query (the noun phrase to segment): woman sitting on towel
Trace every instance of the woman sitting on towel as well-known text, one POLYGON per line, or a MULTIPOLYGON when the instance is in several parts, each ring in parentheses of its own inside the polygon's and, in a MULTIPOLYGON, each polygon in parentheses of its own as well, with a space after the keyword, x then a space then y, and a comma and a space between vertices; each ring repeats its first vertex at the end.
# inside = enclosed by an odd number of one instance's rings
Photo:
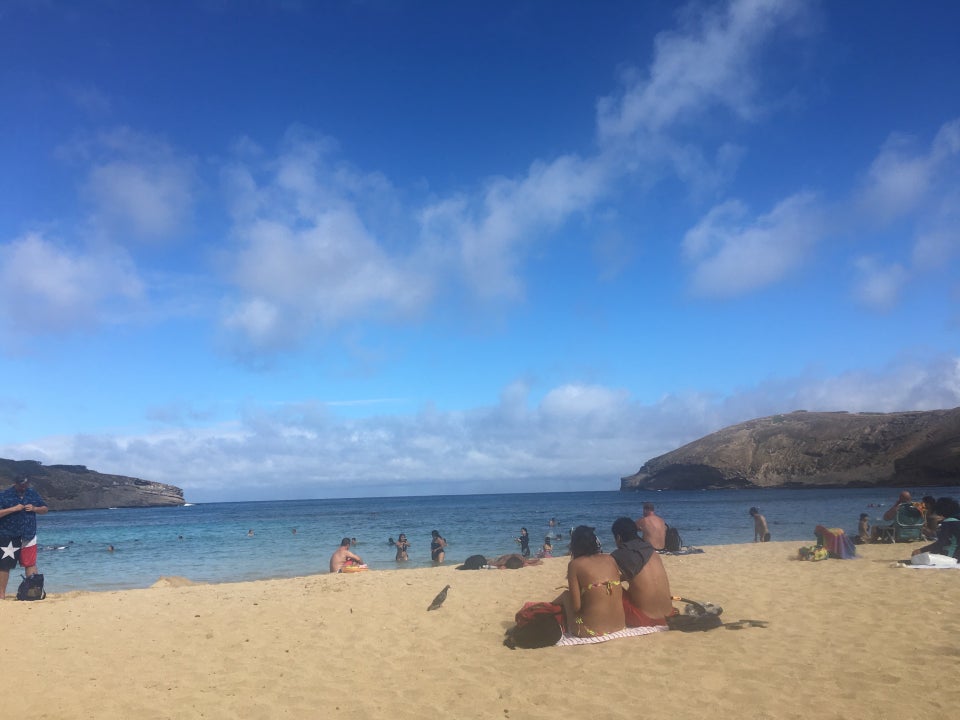
POLYGON ((941 497, 936 502, 933 509, 935 513, 943 518, 938 529, 937 539, 931 544, 913 551, 911 555, 917 555, 926 552, 950 556, 960 560, 960 503, 949 497, 941 497))
POLYGON ((625 621, 622 600, 623 591, 621 584, 619 568, 611 556, 602 552, 600 543, 592 527, 579 526, 572 531, 570 546, 573 559, 568 564, 568 589, 556 601, 565 608, 568 633, 581 637, 593 637, 625 629, 625 621))

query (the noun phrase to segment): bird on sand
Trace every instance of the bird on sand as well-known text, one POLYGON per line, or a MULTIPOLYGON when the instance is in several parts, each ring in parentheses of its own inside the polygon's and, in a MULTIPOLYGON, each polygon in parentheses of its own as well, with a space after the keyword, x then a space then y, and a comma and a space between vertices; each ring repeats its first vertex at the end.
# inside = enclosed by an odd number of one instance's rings
POLYGON ((433 600, 427 609, 429 611, 439 609, 445 600, 449 589, 451 585, 446 585, 438 594, 433 600))

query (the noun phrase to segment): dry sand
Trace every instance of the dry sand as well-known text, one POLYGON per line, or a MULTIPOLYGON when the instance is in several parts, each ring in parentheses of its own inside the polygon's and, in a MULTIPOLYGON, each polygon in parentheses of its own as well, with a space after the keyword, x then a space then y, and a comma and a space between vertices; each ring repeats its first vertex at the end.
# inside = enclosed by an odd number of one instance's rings
POLYGON ((909 555, 910 545, 861 546, 858 560, 795 561, 799 542, 706 547, 705 554, 665 558, 674 593, 723 605, 723 620, 767 620, 769 627, 719 628, 703 633, 667 632, 587 646, 512 651, 502 645, 503 635, 523 601, 552 599, 565 578, 566 559, 557 558, 523 570, 456 571, 453 567, 297 578, 234 584, 196 585, 182 578, 165 578, 150 589, 118 592, 50 594, 44 602, 0 602, 7 682, 1 707, 3 718, 447 718, 689 718, 734 719, 930 718, 953 715, 960 700, 957 679, 960 668, 960 570, 913 570, 890 567, 892 561, 909 555), (452 585, 442 609, 428 613, 425 608, 446 583, 452 585))

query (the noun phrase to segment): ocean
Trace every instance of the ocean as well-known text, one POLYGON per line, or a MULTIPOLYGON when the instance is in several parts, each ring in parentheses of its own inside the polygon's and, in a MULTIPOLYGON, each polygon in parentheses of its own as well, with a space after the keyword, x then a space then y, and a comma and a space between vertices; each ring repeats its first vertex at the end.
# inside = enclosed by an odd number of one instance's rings
MULTIPOLYGON (((457 564, 473 554, 493 556, 518 550, 514 537, 526 526, 535 552, 548 532, 564 536, 554 542, 554 555, 565 554, 568 530, 579 524, 594 525, 606 550, 614 548, 609 526, 619 516, 639 517, 643 501, 654 501, 659 515, 679 529, 685 544, 700 547, 753 541, 753 523, 747 510, 754 505, 766 516, 773 538, 811 545, 816 524, 855 531, 860 512, 868 512, 874 523, 896 499, 899 488, 874 488, 849 490, 743 490, 632 492, 609 491, 558 493, 433 496, 194 504, 182 507, 120 509, 52 512, 38 518, 39 570, 45 574, 47 592, 102 591, 148 587, 164 576, 183 576, 197 582, 213 583, 302 576, 327 572, 329 557, 344 536, 358 539, 354 550, 374 570, 430 566, 430 531, 437 528, 449 543, 445 564, 457 564), (403 532, 411 543, 409 563, 397 563, 388 540, 403 532), (549 527, 551 517, 557 520, 556 528, 549 527)), ((960 496, 960 487, 910 489, 915 496, 960 496)), ((8 591, 15 590, 19 575, 14 570, 8 591)))

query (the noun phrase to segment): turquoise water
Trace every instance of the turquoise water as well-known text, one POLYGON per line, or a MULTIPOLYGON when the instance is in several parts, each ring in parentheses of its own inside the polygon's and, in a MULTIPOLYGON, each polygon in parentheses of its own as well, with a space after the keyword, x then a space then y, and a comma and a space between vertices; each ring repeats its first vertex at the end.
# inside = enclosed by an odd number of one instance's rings
MULTIPOLYGON (((755 504, 767 518, 774 540, 812 541, 816 524, 855 530, 859 513, 868 511, 875 521, 896 498, 899 489, 791 490, 624 493, 613 491, 596 492, 373 498, 200 504, 184 507, 53 512, 38 518, 40 554, 38 564, 50 592, 147 588, 161 576, 180 575, 198 582, 221 582, 309 575, 327 571, 329 557, 343 536, 359 539, 354 550, 374 569, 429 566, 430 531, 437 528, 448 541, 447 564, 457 564, 473 553, 492 556, 517 550, 515 539, 523 525, 529 529, 532 550, 540 546, 554 516, 563 534, 577 524, 595 525, 605 548, 613 548, 610 527, 617 516, 639 517, 643 501, 652 501, 667 522, 678 527, 687 545, 704 546, 753 541, 753 523, 746 511, 755 504), (403 531, 412 544, 409 563, 397 564, 387 538, 396 538, 403 531)), ((919 488, 914 495, 960 496, 960 488, 919 488)), ((554 542, 555 555, 567 551, 562 541, 554 542)))

